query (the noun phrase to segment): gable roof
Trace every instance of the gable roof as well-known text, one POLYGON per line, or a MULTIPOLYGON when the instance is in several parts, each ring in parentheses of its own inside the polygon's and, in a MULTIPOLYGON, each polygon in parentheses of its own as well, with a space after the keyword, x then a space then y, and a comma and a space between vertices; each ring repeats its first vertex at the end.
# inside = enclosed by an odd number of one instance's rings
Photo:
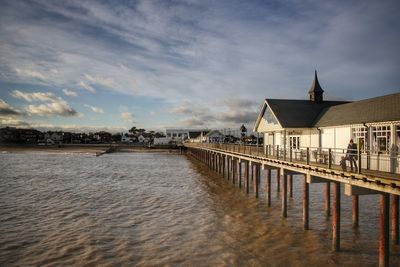
POLYGON ((329 107, 338 105, 343 104, 349 102, 337 101, 325 101, 320 103, 316 103, 308 100, 296 100, 274 99, 266 99, 266 102, 271 109, 278 120, 280 124, 283 128, 308 128, 313 126, 313 123, 321 112, 325 109, 329 107))
POLYGON ((330 107, 323 110, 313 123, 314 127, 319 127, 341 125, 360 124, 364 123, 383 122, 400 120, 400 93, 397 93, 389 95, 367 99, 345 104, 330 107))
POLYGON ((214 135, 220 136, 224 136, 220 131, 216 130, 213 130, 209 132, 204 136, 208 137, 214 135))

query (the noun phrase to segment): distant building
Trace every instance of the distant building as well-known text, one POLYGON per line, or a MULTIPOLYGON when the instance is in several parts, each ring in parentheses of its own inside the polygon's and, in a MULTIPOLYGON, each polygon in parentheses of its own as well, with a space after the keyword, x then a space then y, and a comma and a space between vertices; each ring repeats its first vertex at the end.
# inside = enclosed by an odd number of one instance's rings
MULTIPOLYGON (((335 152, 341 151, 345 153, 349 140, 353 139, 362 153, 362 166, 377 170, 400 173, 399 161, 400 139, 400 93, 352 102, 342 101, 326 101, 322 98, 324 92, 319 83, 316 72, 314 82, 309 92, 309 100, 265 99, 253 130, 264 135, 264 144, 265 150, 273 148, 270 153, 275 153, 277 145, 285 151, 291 150, 296 155, 302 155, 302 150, 309 146, 313 151, 326 151, 329 147, 335 152)), ((340 157, 333 158, 335 164, 339 163, 340 157)), ((317 153, 311 155, 316 158, 317 153)))
POLYGON ((205 142, 208 143, 221 143, 225 141, 225 135, 220 132, 221 131, 215 130, 213 130, 209 132, 205 135, 205 142))
POLYGON ((170 129, 166 129, 166 137, 175 142, 182 142, 189 139, 190 137, 190 133, 193 132, 198 132, 209 131, 205 129, 193 129, 175 128, 168 128, 170 129))

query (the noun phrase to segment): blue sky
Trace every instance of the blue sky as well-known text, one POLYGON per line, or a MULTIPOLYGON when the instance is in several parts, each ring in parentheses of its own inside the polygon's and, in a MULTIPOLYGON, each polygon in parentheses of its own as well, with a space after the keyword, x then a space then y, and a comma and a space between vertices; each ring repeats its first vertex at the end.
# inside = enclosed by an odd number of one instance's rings
POLYGON ((327 98, 353 100, 400 92, 400 15, 400 1, 304 1, 300 0, 266 1, 194 1, 190 0, 158 1, 149 0, 137 1, 18 1, 1 1, 0 16, 0 126, 35 127, 41 129, 66 129, 75 131, 104 129, 112 131, 126 130, 132 126, 161 130, 167 127, 211 128, 238 127, 243 123, 252 126, 264 98, 305 99, 316 68, 327 98))

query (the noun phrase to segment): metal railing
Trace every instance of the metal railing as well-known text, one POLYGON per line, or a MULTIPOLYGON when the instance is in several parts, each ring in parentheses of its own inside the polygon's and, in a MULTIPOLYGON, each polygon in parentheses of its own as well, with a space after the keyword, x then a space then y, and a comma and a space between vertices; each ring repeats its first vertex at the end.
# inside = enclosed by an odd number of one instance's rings
POLYGON ((298 149, 288 148, 285 149, 283 146, 275 146, 269 145, 265 146, 224 143, 185 143, 189 147, 201 147, 217 149, 226 151, 254 156, 270 158, 292 162, 304 163, 310 165, 320 165, 325 166, 330 169, 339 169, 351 171, 351 161, 353 161, 353 171, 360 173, 364 170, 387 172, 396 174, 400 174, 400 156, 397 151, 388 154, 378 153, 366 150, 362 151, 360 150, 337 148, 307 147, 299 147, 298 149))

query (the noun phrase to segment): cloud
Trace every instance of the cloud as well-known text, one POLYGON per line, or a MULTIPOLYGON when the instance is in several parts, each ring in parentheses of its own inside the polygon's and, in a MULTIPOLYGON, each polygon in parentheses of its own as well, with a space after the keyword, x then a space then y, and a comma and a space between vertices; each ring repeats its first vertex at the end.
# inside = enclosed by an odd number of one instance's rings
POLYGON ((107 87, 111 87, 111 88, 116 86, 116 83, 114 79, 109 77, 93 76, 88 74, 84 74, 85 78, 92 83, 100 85, 107 87))
POLYGON ((46 103, 35 105, 27 105, 26 110, 30 115, 47 116, 83 116, 81 114, 71 107, 69 105, 65 100, 60 97, 55 96, 52 92, 40 92, 28 93, 22 92, 18 90, 14 90, 11 95, 16 98, 25 100, 28 102, 35 102, 33 101, 42 102, 46 103))
POLYGON ((92 86, 83 81, 80 81, 79 84, 81 87, 90 92, 95 93, 96 91, 92 86))
POLYGON ((41 80, 45 80, 46 78, 43 74, 38 71, 34 70, 24 69, 16 68, 15 70, 17 74, 21 77, 36 78, 41 80))
POLYGON ((236 98, 232 96, 222 101, 218 101, 215 105, 206 106, 206 105, 191 101, 185 101, 178 105, 170 109, 170 113, 179 115, 185 117, 177 122, 179 125, 187 127, 206 126, 211 128, 238 127, 239 124, 253 125, 257 117, 259 108, 256 102, 245 98, 236 98))
POLYGON ((56 98, 53 93, 49 92, 40 92, 28 93, 22 92, 18 90, 13 90, 10 95, 14 97, 14 98, 21 99, 25 100, 29 102, 36 101, 51 101, 55 99, 57 99, 56 98))
POLYGON ((13 117, 4 117, 0 116, 0 126, 7 127, 16 127, 20 128, 25 127, 31 127, 30 123, 23 121, 19 119, 17 119, 13 117))
POLYGON ((64 125, 57 125, 41 122, 28 122, 10 117, 0 117, 0 126, 3 127, 29 128, 34 128, 38 130, 43 132, 48 131, 66 131, 78 133, 83 132, 89 133, 90 132, 105 131, 113 133, 127 132, 128 128, 121 126, 111 127, 107 127, 99 125, 84 125, 86 126, 70 124, 64 125))
POLYGON ((127 122, 132 123, 134 123, 134 117, 132 113, 127 111, 121 113, 121 117, 127 122))
POLYGON ((63 93, 68 96, 75 97, 79 96, 78 95, 75 91, 70 90, 66 88, 61 90, 63 91, 63 93))
POLYGON ((98 107, 93 106, 86 104, 83 106, 90 108, 93 112, 98 113, 104 113, 103 109, 98 107))
POLYGON ((7 103, 4 100, 0 99, 0 116, 11 115, 13 115, 18 116, 23 114, 18 110, 11 106, 7 103))

